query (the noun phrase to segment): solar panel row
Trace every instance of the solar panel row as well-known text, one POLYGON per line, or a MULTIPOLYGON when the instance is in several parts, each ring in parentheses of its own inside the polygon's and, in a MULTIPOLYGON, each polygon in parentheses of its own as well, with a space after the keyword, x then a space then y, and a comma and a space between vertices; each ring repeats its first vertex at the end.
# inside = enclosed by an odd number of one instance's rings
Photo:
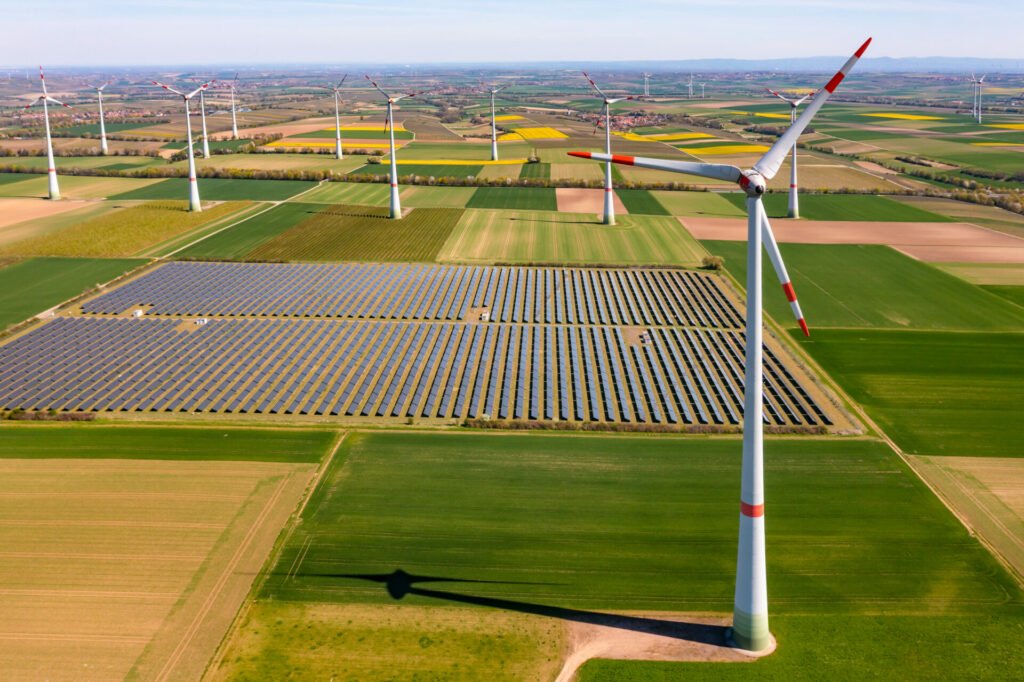
POLYGON ((415 264, 283 264, 176 262, 164 265, 83 305, 85 313, 118 314, 143 305, 150 315, 313 317, 366 319, 465 320, 470 308, 489 310, 491 321, 537 323, 664 326, 671 325, 741 328, 741 316, 713 277, 691 271, 452 266, 415 264))
MULTIPOLYGON (((648 332, 650 343, 642 343, 619 327, 489 325, 475 323, 281 319, 212 319, 202 326, 178 319, 61 317, 0 346, 0 405, 4 408, 85 410, 175 411, 415 416, 459 419, 487 414, 504 418, 736 424, 742 417, 742 334, 732 331, 657 329, 648 332)), ((765 349, 765 421, 774 424, 829 424, 827 415, 772 351, 765 349)))

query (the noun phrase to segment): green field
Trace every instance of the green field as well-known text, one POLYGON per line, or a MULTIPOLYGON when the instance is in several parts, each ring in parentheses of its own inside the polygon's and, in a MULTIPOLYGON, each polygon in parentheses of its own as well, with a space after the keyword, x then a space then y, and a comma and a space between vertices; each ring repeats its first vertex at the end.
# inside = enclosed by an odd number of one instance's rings
MULTIPOLYGON (((316 187, 314 182, 291 180, 253 180, 210 178, 199 178, 198 183, 202 200, 246 200, 279 201, 289 198, 301 192, 316 187)), ((188 178, 170 178, 139 189, 122 193, 110 198, 119 200, 188 199, 188 178)))
POLYGON ((1002 285, 991 285, 982 287, 986 290, 1007 300, 1024 309, 1024 286, 1002 285))
POLYGON ((142 264, 142 260, 112 259, 32 258, 0 268, 0 329, 21 321, 59 304, 98 284, 104 283, 142 264))
POLYGON ((0 173, 0 186, 14 183, 33 178, 38 178, 39 176, 35 174, 21 173, 0 173))
POLYGON ((630 214, 653 215, 672 215, 658 200, 650 191, 646 190, 624 189, 617 189, 616 194, 630 214))
MULTIPOLYGON (((78 137, 84 134, 88 134, 99 135, 101 131, 99 123, 93 124, 81 124, 64 127, 54 128, 53 133, 54 137, 78 137)), ((104 126, 107 134, 117 133, 128 130, 136 130, 144 128, 152 124, 137 122, 123 123, 105 122, 104 126)))
POLYGON ((403 206, 412 207, 451 208, 464 208, 477 189, 473 187, 447 187, 425 186, 406 186, 401 189, 400 198, 403 206))
MULTIPOLYGON (((802 218, 810 220, 911 222, 951 222, 950 218, 881 196, 870 195, 806 194, 800 194, 800 213, 802 218)), ((764 205, 770 217, 785 217, 788 209, 788 194, 783 191, 764 195, 764 205)), ((739 209, 745 210, 746 195, 739 193, 722 194, 739 209)))
POLYGON ((551 175, 551 163, 528 163, 523 165, 520 171, 519 177, 529 179, 550 179, 551 175))
POLYGON ((536 211, 502 211, 468 210, 438 256, 443 261, 480 263, 507 262, 538 263, 645 264, 699 265, 705 251, 674 218, 663 216, 625 215, 617 217, 617 224, 612 227, 601 225, 591 215, 536 211))
MULTIPOLYGON (((995 295, 932 266, 910 258, 886 246, 874 245, 830 245, 782 244, 780 247, 803 311, 812 330, 823 327, 866 327, 883 328, 1014 331, 1024 330, 1024 311, 995 295)), ((763 289, 766 310, 782 325, 795 328, 795 321, 767 257, 763 261, 763 289)), ((725 257, 726 267, 743 287, 746 281, 746 242, 704 241, 704 245, 710 252, 725 257)))
MULTIPOLYGON (((478 176, 483 169, 483 165, 455 165, 433 164, 410 164, 404 163, 397 166, 399 179, 412 176, 464 178, 478 176)), ((390 166, 387 162, 380 164, 368 164, 349 172, 352 175, 369 175, 390 176, 390 166)))
MULTIPOLYGON (((405 676, 428 679, 451 669, 450 632, 429 633, 437 649, 400 636, 402 611, 393 613, 390 628, 361 633, 352 647, 310 646, 306 628, 282 627, 302 620, 276 620, 283 609, 302 607, 319 616, 309 626, 318 639, 353 623, 350 607, 406 608, 406 628, 418 634, 434 609, 453 620, 452 608, 468 606, 465 617, 537 614, 556 620, 586 619, 592 610, 628 611, 730 612, 732 599, 739 470, 739 440, 380 432, 350 434, 333 460, 257 597, 256 609, 240 634, 269 629, 276 635, 225 657, 225 677, 235 665, 271 676, 350 677, 370 659, 402 662, 405 676), (396 582, 395 570, 435 580, 396 582), (324 621, 323 604, 337 605, 333 623, 324 621)), ((766 476, 770 508, 768 568, 776 634, 782 638, 778 656, 795 655, 806 666, 815 656, 855 663, 881 657, 897 670, 903 658, 936 651, 949 629, 914 629, 918 645, 889 648, 882 637, 861 637, 862 631, 897 630, 900 623, 950 619, 961 626, 961 638, 988 632, 985 619, 1020 613, 1021 590, 900 460, 881 443, 866 441, 770 440, 766 444, 766 476), (815 637, 809 650, 801 646, 800 631, 786 623, 824 624, 823 638, 834 643, 824 655, 815 637), (862 650, 880 646, 878 657, 862 650)), ((471 666, 494 638, 483 627, 477 641, 465 637, 466 654, 458 659, 471 666)), ((992 645, 1002 652, 1014 645, 1007 635, 992 645)), ((508 634, 521 648, 531 645, 518 631, 508 634)), ((462 678, 473 679, 473 669, 461 669, 462 678)), ((747 664, 721 664, 745 670, 747 664)))
POLYGON ((240 212, 248 206, 248 202, 224 202, 208 207, 199 213, 189 212, 185 201, 155 201, 137 205, 131 205, 81 221, 62 230, 19 241, 0 249, 0 255, 63 256, 80 257, 123 257, 141 255, 149 248, 240 212))
POLYGON ((557 211, 556 191, 552 188, 479 187, 467 206, 469 208, 509 209, 549 211, 557 211))
POLYGON ((179 258, 222 259, 240 259, 262 243, 279 235, 324 208, 322 204, 314 204, 295 202, 285 202, 198 242, 175 255, 179 258))
POLYGON ((379 183, 351 183, 332 181, 322 184, 307 194, 303 195, 302 200, 306 202, 329 203, 380 206, 387 206, 389 202, 389 195, 390 189, 388 185, 379 183))
POLYGON ((879 331, 871 330, 812 330, 811 338, 800 343, 902 448, 912 454, 1007 457, 1020 457, 1019 432, 1024 402, 1024 334, 996 333, 879 331))
MULTIPOLYGON (((71 176, 59 175, 58 180, 62 197, 72 199, 104 198, 122 194, 134 190, 141 190, 163 181, 152 179, 94 176, 71 176)), ((25 174, 23 181, 0 185, 0 197, 48 197, 48 179, 45 173, 31 175, 25 174)), ((188 198, 186 193, 171 198, 188 198)))
POLYGON ((324 209, 257 247, 248 254, 248 258, 254 260, 355 260, 382 261, 433 261, 463 214, 462 209, 442 208, 416 208, 399 220, 388 219, 388 209, 347 206, 331 206, 324 209))
POLYGON ((72 425, 19 423, 5 425, 0 431, 0 458, 36 459, 100 458, 104 459, 256 461, 300 463, 316 463, 325 455, 335 436, 333 431, 320 430, 189 427, 185 428, 120 425, 78 424, 72 425))
POLYGON ((740 208, 728 200, 721 193, 704 192, 657 191, 650 192, 666 209, 670 214, 678 216, 742 217, 746 215, 745 208, 740 208))

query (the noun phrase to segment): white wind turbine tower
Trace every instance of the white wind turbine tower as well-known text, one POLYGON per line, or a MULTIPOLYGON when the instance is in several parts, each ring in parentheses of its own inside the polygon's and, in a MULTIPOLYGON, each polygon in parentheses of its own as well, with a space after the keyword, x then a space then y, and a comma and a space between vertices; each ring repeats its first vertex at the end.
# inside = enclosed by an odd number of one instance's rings
POLYGON ((688 87, 688 98, 691 99, 693 98, 693 93, 694 81, 692 73, 689 78, 688 87))
MULTIPOLYGON (((202 151, 204 159, 208 159, 210 155, 208 140, 207 127, 205 109, 205 88, 199 88, 200 101, 202 145, 202 151)), ((206 83, 207 86, 215 82, 217 82, 214 79, 206 83)), ((197 78, 195 82, 200 82, 197 78)))
POLYGON ((614 225, 615 221, 612 179, 610 105, 621 101, 637 99, 633 96, 627 96, 615 98, 609 98, 596 84, 587 73, 583 72, 584 76, 594 89, 602 98, 605 122, 606 140, 606 147, 605 152, 609 159, 606 164, 605 175, 603 225, 614 225))
POLYGON ((237 71, 234 78, 229 85, 231 96, 232 133, 232 140, 239 140, 237 123, 236 108, 236 88, 238 77, 237 71))
POLYGON ((485 88, 490 96, 491 118, 492 136, 491 157, 492 162, 499 160, 496 130, 496 117, 495 98, 496 94, 508 87, 507 85, 494 88, 485 88))
POLYGON ((393 105, 403 99, 416 96, 423 93, 408 93, 395 96, 383 91, 367 74, 365 78, 387 99, 385 130, 390 130, 389 142, 390 158, 390 219, 398 219, 402 218, 397 179, 398 179, 394 132, 393 105))
POLYGON ((976 82, 976 119, 979 126, 982 122, 982 97, 983 85, 986 75, 982 75, 976 82))
POLYGON ((766 182, 774 177, 796 140, 871 43, 870 37, 819 92, 795 122, 749 171, 728 165, 666 160, 585 152, 569 152, 574 156, 694 175, 737 183, 747 196, 748 228, 747 232, 746 333, 740 521, 732 639, 736 646, 749 651, 764 651, 771 646, 768 615, 764 512, 762 317, 762 244, 766 250, 804 335, 810 335, 808 330, 762 203, 766 182))
POLYGON ((99 86, 88 86, 97 92, 99 119, 101 138, 101 154, 105 156, 108 152, 108 147, 106 135, 102 96, 102 92, 109 83, 108 81, 99 86))
POLYGON ((650 97, 649 84, 650 78, 652 74, 644 72, 642 75, 644 80, 644 86, 643 97, 650 97))
POLYGON ((41 102, 43 106, 46 144, 48 163, 48 195, 50 200, 60 200, 60 194, 54 159, 48 109, 48 104, 53 103, 69 108, 73 107, 48 96, 43 69, 40 65, 40 78, 42 90, 42 95, 24 107, 26 109, 41 102))
POLYGON ((705 99, 705 89, 706 83, 702 82, 699 84, 701 88, 701 99, 705 99))
MULTIPOLYGON (((799 218, 799 207, 797 177, 797 146, 795 140, 792 151, 791 176, 788 205, 788 217, 793 218, 799 218)), ((796 120, 796 112, 798 107, 816 93, 814 91, 798 99, 792 99, 788 98, 776 91, 766 88, 769 93, 790 105, 791 111, 791 126, 796 120)))
POLYGON ((316 86, 333 92, 335 106, 336 126, 336 159, 341 160, 343 156, 340 121, 340 88, 347 78, 347 73, 336 85, 328 86, 316 86))
POLYGON ((181 97, 185 106, 186 122, 186 142, 189 178, 189 211, 198 212, 202 210, 197 182, 190 117, 190 107, 189 102, 196 94, 200 94, 209 87, 212 81, 204 83, 190 93, 184 93, 157 81, 150 82, 181 97))

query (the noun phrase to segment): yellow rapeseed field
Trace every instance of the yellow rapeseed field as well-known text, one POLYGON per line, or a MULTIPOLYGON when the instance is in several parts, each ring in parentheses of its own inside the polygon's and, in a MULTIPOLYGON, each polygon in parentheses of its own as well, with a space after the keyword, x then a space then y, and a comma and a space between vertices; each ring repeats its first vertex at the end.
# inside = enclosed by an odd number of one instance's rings
POLYGON ((987 127, 1010 130, 1024 130, 1024 123, 1003 123, 1001 124, 987 124, 986 128, 987 127))
POLYGON ((646 139, 666 142, 705 139, 713 139, 714 136, 706 133, 691 132, 685 133, 670 133, 647 135, 646 139))
MULTIPOLYGON (((278 140, 267 144, 266 147, 297 148, 332 148, 336 145, 334 140, 312 139, 303 140, 278 140)), ((388 148, 390 143, 384 142, 363 142, 353 143, 343 140, 344 145, 350 147, 373 149, 380 148, 388 148)), ((396 146, 402 146, 403 141, 396 141, 396 146)))
POLYGON ((914 121, 934 121, 945 120, 943 117, 909 114, 890 112, 880 112, 876 113, 861 114, 860 116, 914 121))
POLYGON ((517 133, 506 133, 498 136, 498 141, 524 141, 525 138, 517 133))
POLYGON ((524 117, 517 115, 497 115, 494 120, 497 122, 504 122, 513 121, 524 120, 524 117))
POLYGON ((514 132, 526 140, 559 139, 569 138, 567 135, 551 127, 541 126, 543 127, 526 127, 516 129, 514 132))
POLYGON ((1015 148, 1020 147, 1024 147, 1024 143, 995 142, 972 142, 971 145, 973 146, 990 147, 1011 147, 1015 148))

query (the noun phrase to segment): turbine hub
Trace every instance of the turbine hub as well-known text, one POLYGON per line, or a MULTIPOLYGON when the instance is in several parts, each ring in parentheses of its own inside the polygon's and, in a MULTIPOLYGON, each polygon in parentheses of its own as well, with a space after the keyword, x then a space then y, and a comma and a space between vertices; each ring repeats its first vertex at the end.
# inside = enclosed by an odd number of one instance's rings
POLYGON ((762 175, 754 170, 750 170, 743 173, 740 177, 738 183, 749 197, 758 197, 764 194, 766 187, 766 182, 762 175))

